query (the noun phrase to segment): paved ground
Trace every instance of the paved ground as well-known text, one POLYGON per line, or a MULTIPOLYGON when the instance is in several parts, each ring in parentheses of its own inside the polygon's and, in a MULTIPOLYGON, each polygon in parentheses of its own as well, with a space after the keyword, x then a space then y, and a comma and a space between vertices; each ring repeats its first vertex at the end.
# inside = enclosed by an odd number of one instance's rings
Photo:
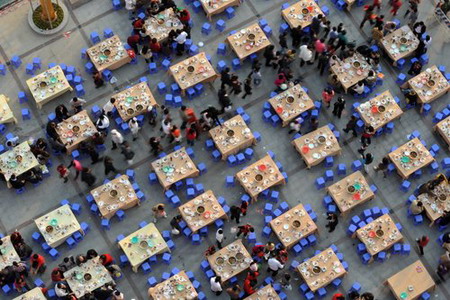
MULTIPOLYGON (((13 110, 20 117, 20 108, 29 108, 32 112, 32 120, 19 122, 17 126, 8 125, 8 130, 20 136, 22 140, 30 136, 43 137, 48 114, 60 103, 66 103, 73 96, 68 93, 38 110, 32 101, 19 106, 16 93, 21 90, 27 91, 24 65, 35 57, 42 58, 44 69, 49 62, 73 64, 86 80, 84 84, 90 109, 94 104, 103 105, 115 89, 111 86, 95 89, 89 75, 84 72, 84 60, 80 60, 80 49, 89 45, 90 31, 101 31, 108 26, 125 41, 130 32, 130 25, 125 10, 113 11, 110 1, 93 0, 75 8, 69 4, 70 20, 63 33, 48 37, 35 34, 28 26, 26 18, 29 7, 23 4, 0 18, 0 61, 7 61, 14 55, 19 55, 24 63, 18 70, 9 70, 8 74, 0 79, 0 92, 11 97, 13 110)), ((273 150, 289 177, 289 183, 279 188, 281 201, 286 201, 292 206, 298 203, 310 203, 318 215, 321 232, 318 245, 303 252, 297 259, 303 259, 312 255, 315 249, 323 249, 334 242, 343 253, 350 266, 349 273, 343 281, 342 291, 347 290, 356 280, 362 284, 364 290, 373 292, 377 299, 394 299, 383 283, 385 279, 419 258, 415 248, 409 256, 393 256, 385 263, 374 263, 368 266, 362 264, 355 250, 356 241, 347 237, 345 233, 349 221, 342 219, 336 231, 330 235, 325 231, 324 209, 321 202, 325 192, 315 190, 314 179, 323 174, 325 168, 319 165, 308 171, 292 145, 286 129, 274 128, 261 120, 261 109, 273 86, 274 75, 272 70, 263 70, 264 85, 255 90, 252 96, 244 100, 239 98, 233 99, 235 106, 242 105, 252 119, 250 128, 262 133, 262 141, 255 147, 256 159, 263 156, 269 150, 273 150)), ((146 141, 159 131, 146 125, 132 146, 137 153, 133 168, 137 175, 137 181, 149 200, 139 207, 126 211, 127 217, 121 224, 114 219, 111 232, 100 228, 100 219, 91 215, 84 199, 90 189, 82 183, 71 180, 63 186, 53 167, 51 177, 36 188, 29 187, 25 194, 18 196, 12 191, 3 186, 0 204, 0 231, 5 234, 19 229, 31 244, 31 235, 36 229, 33 220, 58 206, 61 199, 82 203, 84 212, 78 219, 90 223, 92 230, 75 250, 70 250, 63 246, 57 248, 63 255, 83 253, 91 247, 103 253, 112 253, 117 259, 121 253, 115 243, 116 235, 133 232, 141 220, 151 221, 150 208, 156 203, 164 201, 161 186, 149 186, 147 179, 150 163, 154 158, 149 155, 146 141)), ((394 219, 403 225, 405 240, 413 245, 415 239, 422 234, 428 234, 432 241, 421 259, 433 276, 441 250, 434 241, 440 233, 427 225, 415 226, 406 217, 405 201, 408 195, 399 190, 400 177, 394 174, 385 180, 371 170, 368 175, 369 182, 378 185, 379 192, 373 201, 355 210, 355 214, 374 206, 388 206, 394 219)), ((270 40, 276 45, 279 25, 281 21, 280 12, 281 0, 246 0, 236 11, 236 17, 227 21, 227 30, 222 33, 215 31, 208 36, 201 35, 200 27, 207 20, 203 14, 193 14, 194 26, 192 33, 195 42, 205 42, 203 50, 210 54, 214 65, 223 58, 230 63, 234 56, 219 57, 215 54, 217 44, 223 41, 230 30, 242 28, 262 18, 266 19, 276 34, 270 40)), ((395 124, 394 134, 377 137, 369 148, 377 160, 382 158, 393 145, 400 145, 407 141, 406 135, 418 129, 429 146, 436 143, 442 148, 437 160, 449 155, 448 149, 432 130, 431 116, 424 117, 414 110, 409 110, 395 124)), ((224 182, 225 176, 235 174, 241 167, 230 168, 223 162, 213 163, 204 147, 203 139, 194 146, 196 163, 205 162, 209 173, 196 179, 218 195, 223 195, 230 204, 237 203, 243 191, 241 187, 225 188, 224 182)), ((198 246, 192 246, 189 240, 181 236, 174 239, 176 245, 171 266, 194 271, 208 297, 223 299, 227 296, 215 297, 210 292, 208 283, 199 267, 203 251, 215 240, 211 229, 209 236, 198 246)), ((127 65, 113 73, 118 78, 117 90, 136 82, 141 77, 146 75, 153 91, 160 80, 170 84, 173 79, 161 71, 156 75, 148 75, 145 63, 141 60, 138 65, 127 65)), ((356 7, 349 13, 336 10, 330 1, 321 0, 321 5, 327 4, 331 11, 330 19, 334 25, 343 22, 348 29, 350 37, 360 43, 366 41, 369 29, 359 30, 358 25, 362 17, 361 9, 356 7)), ((128 299, 147 299, 147 275, 134 273, 126 267, 125 278, 118 283, 128 299)), ((449 45, 443 43, 443 37, 434 26, 427 31, 433 36, 433 44, 429 52, 431 64, 448 64, 449 45)), ((311 66, 295 70, 296 74, 304 77, 304 86, 308 87, 313 98, 317 100, 326 81, 311 66)), ((218 82, 207 86, 204 95, 191 102, 184 101, 198 110, 209 104, 217 105, 218 82)), ((360 141, 349 139, 344 133, 343 152, 335 162, 348 164, 359 157, 356 151, 360 141)), ((243 220, 255 224, 259 241, 266 242, 260 235, 263 224, 262 208, 265 202, 261 201, 250 208, 250 214, 243 220)), ((383 60, 383 70, 386 76, 385 84, 377 89, 377 93, 388 89, 399 97, 400 91, 395 83, 396 71, 383 60)), ((328 110, 321 111, 320 124, 334 123, 340 130, 345 125, 353 101, 348 97, 346 113, 341 120, 335 120, 328 110)), ((450 299, 450 287, 440 284, 435 291, 435 299, 450 299)), ((420 9, 420 19, 427 19, 433 5, 423 0, 420 9)), ((434 114, 450 102, 446 95, 432 104, 434 114)), ((115 158, 119 169, 127 169, 120 154, 107 149, 107 154, 115 158)), ((168 267, 159 263, 150 275, 158 278, 168 267)), ((288 298, 293 299, 300 297, 297 287, 300 283, 296 277, 293 291, 288 292, 288 298)), ((97 165, 94 170, 99 184, 103 179, 103 167, 97 165)), ((421 180, 413 180, 413 187, 432 177, 427 170, 421 180)), ((168 230, 170 220, 163 220, 157 225, 160 230, 168 230)), ((54 157, 54 163, 69 163, 68 157, 54 157)), ((247 62, 239 73, 243 78, 250 70, 247 62)), ((231 224, 226 224, 227 241, 234 239, 230 232, 231 224)), ((49 272, 42 278, 50 284, 49 272)), ((162 104, 162 97, 155 92, 158 101, 162 104)), ((175 211, 169 207, 169 215, 173 216, 175 211)), ((166 144, 166 149, 170 152, 172 147, 166 144)), ((182 0, 175 0, 183 7, 182 0)), ((57 263, 50 263, 49 270, 57 263)), ((178 115, 174 108, 173 115, 178 115)))

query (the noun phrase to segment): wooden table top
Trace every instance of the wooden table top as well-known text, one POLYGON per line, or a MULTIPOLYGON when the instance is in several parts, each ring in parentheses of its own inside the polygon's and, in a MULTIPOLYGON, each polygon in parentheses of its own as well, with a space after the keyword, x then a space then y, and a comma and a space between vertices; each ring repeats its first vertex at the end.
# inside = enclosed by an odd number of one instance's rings
POLYGON ((307 26, 311 25, 313 17, 320 15, 318 14, 324 15, 324 14, 318 5, 314 0, 302 0, 281 11, 283 19, 289 24, 290 28, 295 28, 299 26, 303 28, 307 27, 307 26))
POLYGON ((181 89, 185 90, 199 83, 206 81, 214 80, 218 76, 213 67, 207 58, 205 52, 202 52, 194 56, 188 58, 170 67, 170 72, 181 89))
POLYGON ((180 206, 178 209, 183 218, 188 226, 192 232, 196 232, 202 228, 214 222, 218 219, 224 218, 228 217, 212 191, 209 190, 204 193, 200 195, 188 202, 180 206))
POLYGON ((360 115, 366 125, 370 125, 376 130, 383 127, 388 123, 400 117, 404 113, 400 107, 396 102, 389 89, 381 94, 362 104, 357 108, 357 111, 360 115), (385 110, 382 112, 378 109, 385 110))
POLYGON ((397 61, 410 55, 416 50, 419 44, 419 40, 414 34, 408 25, 405 25, 400 28, 396 30, 384 37, 381 41, 383 47, 389 56, 393 61, 397 61))
POLYGON ((104 40, 87 49, 87 53, 95 67, 99 72, 101 72, 106 69, 114 70, 115 69, 130 61, 131 60, 118 35, 115 35, 110 38, 104 40))
POLYGON ((3 175, 8 182, 13 173, 16 177, 34 168, 39 166, 39 163, 34 155, 31 151, 29 144, 26 140, 12 149, 0 155, 0 170, 3 175))
POLYGON ((270 156, 266 155, 261 159, 239 172, 236 175, 237 180, 239 181, 246 191, 252 198, 256 198, 258 194, 270 187, 281 183, 285 183, 285 180, 282 174, 279 170, 276 164, 270 156))
POLYGON ((240 60, 242 60, 254 53, 255 53, 272 44, 266 36, 259 24, 256 23, 251 25, 246 28, 240 30, 236 33, 227 37, 227 41, 240 60), (249 39, 250 34, 254 35, 253 40, 249 39))
POLYGON ((99 262, 99 257, 91 259, 86 262, 67 271, 63 275, 70 288, 78 299, 86 294, 91 292, 100 287, 101 287, 110 282, 114 282, 110 274, 106 268, 99 262), (88 281, 83 279, 85 274, 89 274, 93 277, 88 281), (81 278, 80 280, 75 276, 79 274, 81 278))
POLYGON ((194 177, 199 175, 199 171, 187 153, 184 147, 169 154, 166 156, 151 163, 151 165, 164 189, 168 189, 173 184, 178 181, 190 177, 194 177))
POLYGON ((132 233, 123 239, 118 243, 120 247, 128 258, 132 267, 137 267, 144 262, 149 258, 155 255, 170 251, 165 241, 156 227, 154 223, 150 223, 142 228, 132 233), (151 242, 150 244, 147 242, 151 242))
POLYGON ((402 240, 403 238, 395 223, 389 215, 385 214, 363 227, 357 230, 356 235, 358 239, 366 245, 367 251, 371 256, 373 256, 382 251, 386 250, 390 248, 396 243, 402 240), (380 237, 376 235, 378 230, 382 230, 384 232, 380 237))
POLYGON ((335 59, 336 63, 331 65, 331 71, 337 75, 338 79, 346 91, 351 87, 357 83, 367 78, 369 72, 372 68, 358 52, 351 57, 349 57, 342 61, 338 58, 335 59), (360 65, 357 67, 354 65, 360 65))
POLYGON ((32 289, 25 293, 20 295, 20 296, 14 298, 13 300, 45 300, 47 299, 43 293, 40 287, 36 287, 32 289))
POLYGON ((33 96, 34 99, 39 108, 44 104, 51 100, 68 91, 71 91, 72 89, 63 72, 60 66, 56 64, 56 66, 45 71, 31 78, 26 81, 28 87, 33 96))
POLYGON ((434 159, 431 155, 427 149, 421 142, 418 138, 414 138, 394 151, 388 154, 389 158, 396 167, 397 171, 402 178, 407 178, 416 171, 432 163, 434 159), (417 158, 411 160, 412 153, 417 153, 417 158))
POLYGON ((328 248, 317 255, 302 263, 297 267, 297 270, 310 289, 310 290, 314 292, 323 287, 325 287, 331 283, 334 279, 339 278, 345 276, 347 272, 342 264, 339 260, 335 253, 331 248, 328 248), (314 275, 313 268, 317 266, 322 269, 318 275, 314 275))
POLYGON ((408 81, 409 85, 417 94, 419 103, 429 103, 435 100, 443 95, 450 89, 450 85, 446 79, 438 69, 436 65, 434 65, 408 81), (428 85, 431 81, 434 85, 431 87, 428 85))
POLYGON ((406 293, 407 299, 415 300, 419 298, 421 294, 434 288, 435 287, 435 283, 433 279, 426 269, 422 262, 418 260, 407 267, 394 275, 387 279, 387 283, 392 293, 393 293, 397 300, 401 300, 406 299, 401 297, 402 293, 406 293), (411 292, 408 288, 413 287, 413 289, 411 292))
POLYGON ((9 266, 12 266, 13 262, 20 262, 21 260, 14 247, 10 239, 10 236, 6 236, 0 239, 3 243, 0 247, 3 253, 0 256, 0 271, 9 266))
POLYGON ((318 230, 318 228, 307 212, 302 204, 298 204, 298 205, 289 210, 278 217, 274 219, 269 223, 272 229, 278 238, 285 247, 289 248, 295 245, 299 240, 308 236, 312 234, 318 230))
POLYGON ((429 219, 434 223, 438 218, 442 216, 444 211, 450 211, 450 184, 444 181, 432 191, 437 197, 430 196, 426 193, 417 196, 417 199, 423 203, 426 214, 429 219), (443 198, 445 200, 439 200, 443 198))
POLYGON ((59 123, 56 128, 56 130, 61 140, 66 147, 66 149, 70 152, 76 149, 80 143, 89 139, 97 132, 98 132, 94 124, 91 120, 86 110, 80 112, 59 123))
POLYGON ((243 119, 240 115, 237 115, 232 118, 224 122, 223 122, 222 126, 218 126, 210 130, 209 133, 215 144, 217 148, 222 154, 222 159, 226 159, 229 155, 234 154, 256 143, 256 140, 253 135, 251 131, 243 119))
POLYGON ((145 20, 144 29, 145 27, 146 32, 152 38, 156 38, 158 42, 162 42, 168 38, 170 32, 173 30, 175 31, 179 29, 183 29, 183 25, 174 12, 172 7, 161 12, 155 16, 151 16, 145 20))
POLYGON ((445 142, 450 146, 450 116, 448 117, 437 124, 435 128, 436 128, 437 132, 441 135, 445 142))
POLYGON ((246 300, 280 300, 280 298, 276 291, 274 289, 271 284, 264 286, 256 291, 255 293, 243 299, 246 300))
POLYGON ((102 217, 109 219, 109 218, 113 217, 118 210, 123 210, 129 208, 138 204, 139 202, 138 198, 127 175, 122 175, 119 177, 114 179, 109 182, 91 190, 91 194, 96 202, 102 217))
POLYGON ((228 8, 228 7, 240 5, 241 1, 242 0, 202 0, 200 1, 207 16, 209 17, 213 15, 219 14, 228 8))
POLYGON ((79 223, 68 204, 66 204, 36 219, 35 223, 48 245, 54 248, 61 244, 74 233, 77 231, 81 231, 81 227, 79 223), (46 230, 52 230, 49 232, 46 230))
POLYGON ((357 171, 344 178, 328 187, 327 190, 329 194, 333 199, 339 209, 341 213, 345 213, 349 211, 355 207, 364 203, 370 200, 376 196, 371 189, 365 178, 361 172, 357 171))
POLYGON ((308 167, 311 167, 317 165, 323 161, 328 156, 333 156, 337 155, 341 152, 341 148, 334 134, 328 126, 324 126, 313 131, 294 140, 292 143, 300 154, 308 167), (319 142, 319 139, 324 141, 319 142))
POLYGON ((314 103, 310 97, 301 86, 302 85, 298 84, 270 99, 269 98, 269 102, 282 121, 282 125, 286 126, 297 117, 304 112, 314 108, 314 103))
POLYGON ((14 114, 9 105, 8 104, 10 98, 4 95, 0 94, 0 124, 10 123, 12 122, 16 123, 17 122, 14 116, 14 114))
POLYGON ((207 258, 212 270, 214 271, 217 276, 221 276, 222 282, 226 282, 231 278, 243 272, 248 269, 252 261, 253 261, 251 256, 243 244, 241 239, 238 239, 228 245, 217 251, 212 255, 207 258), (229 261, 230 257, 234 261, 232 266, 229 261), (236 256, 241 256, 238 260, 236 256))
POLYGON ((115 98, 116 100, 114 104, 121 118, 125 121, 127 121, 134 117, 147 112, 149 106, 158 106, 158 105, 147 83, 143 82, 137 84, 114 95, 110 98, 115 98))
POLYGON ((154 300, 161 300, 170 299, 174 300, 183 299, 190 300, 197 299, 198 295, 189 278, 184 270, 163 281, 159 283, 153 287, 149 288, 148 293, 149 297, 154 300))

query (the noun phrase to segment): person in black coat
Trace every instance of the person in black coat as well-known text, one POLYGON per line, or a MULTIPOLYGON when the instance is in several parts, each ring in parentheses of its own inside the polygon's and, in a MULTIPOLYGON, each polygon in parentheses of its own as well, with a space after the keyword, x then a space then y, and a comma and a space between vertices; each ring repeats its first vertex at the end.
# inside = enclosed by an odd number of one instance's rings
POLYGON ((61 122, 64 120, 65 120, 70 117, 69 114, 68 110, 65 105, 61 104, 62 105, 58 105, 55 109, 55 113, 56 117, 60 123, 61 122))
POLYGON ((96 179, 96 177, 92 174, 90 169, 88 168, 83 168, 81 172, 81 181, 85 182, 89 187, 93 185, 95 183, 96 179))
POLYGON ((235 219, 237 224, 241 223, 240 222, 240 219, 241 211, 240 207, 233 205, 230 209, 230 219, 233 220, 235 219))

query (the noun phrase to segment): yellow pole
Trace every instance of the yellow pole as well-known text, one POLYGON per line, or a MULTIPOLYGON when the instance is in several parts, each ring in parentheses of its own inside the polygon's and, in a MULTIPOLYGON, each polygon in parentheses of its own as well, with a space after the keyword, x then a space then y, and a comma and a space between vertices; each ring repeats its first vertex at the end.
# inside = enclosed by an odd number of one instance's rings
POLYGON ((47 21, 51 21, 55 19, 56 18, 56 14, 54 9, 53 4, 51 0, 40 0, 40 2, 42 9, 42 18, 47 21))

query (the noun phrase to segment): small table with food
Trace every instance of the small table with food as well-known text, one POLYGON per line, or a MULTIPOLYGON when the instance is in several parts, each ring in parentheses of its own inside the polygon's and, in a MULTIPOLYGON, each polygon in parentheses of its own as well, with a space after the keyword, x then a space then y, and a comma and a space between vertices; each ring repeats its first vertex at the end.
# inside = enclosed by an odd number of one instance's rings
POLYGON ((435 129, 449 146, 449 150, 450 148, 450 116, 440 122, 435 126, 435 129))
POLYGON ((61 122, 57 124, 56 130, 62 142, 65 146, 69 154, 78 147, 81 142, 89 140, 97 131, 97 130, 94 124, 91 120, 86 110, 84 110, 76 114, 61 122))
POLYGON ((345 276, 347 272, 344 267, 335 253, 331 248, 328 248, 317 255, 302 263, 297 267, 297 270, 312 292, 316 292, 317 290, 330 284, 334 279, 339 278, 345 276))
POLYGON ((386 283, 391 291, 394 295, 397 300, 414 300, 419 299, 421 295, 425 292, 434 290, 435 286, 435 282, 421 261, 417 259, 417 261, 407 267, 406 268, 387 279, 386 283))
POLYGON ((284 177, 273 160, 268 154, 266 156, 236 174, 236 178, 241 184, 247 193, 251 196, 254 201, 256 201, 258 194, 267 189, 273 186, 280 184, 285 184, 285 179, 284 177))
POLYGON ((241 4, 241 0, 201 0, 201 3, 208 19, 211 21, 212 20, 212 16, 215 15, 222 13, 224 11, 229 7, 235 6, 239 6, 241 4))
POLYGON ((388 154, 389 158, 395 166, 399 175, 403 178, 406 179, 415 172, 420 169, 430 164, 435 160, 428 150, 421 142, 418 138, 414 138, 408 142, 392 152, 388 154))
POLYGON ((92 292, 108 283, 115 283, 107 269, 99 262, 99 256, 94 258, 90 259, 80 265, 66 271, 63 275, 74 295, 79 299, 85 295, 92 292))
POLYGON ((169 248, 159 231, 156 227, 154 223, 150 223, 144 227, 134 232, 120 241, 118 242, 119 246, 123 251, 128 258, 134 272, 138 271, 139 266, 152 256, 166 252, 170 252, 169 248))
POLYGON ((330 65, 331 70, 337 77, 342 86, 347 94, 348 89, 356 84, 361 81, 367 78, 369 71, 373 69, 367 62, 361 54, 357 53, 352 56, 342 60, 336 56, 331 57, 336 62, 330 65))
POLYGON ((121 176, 112 180, 111 181, 92 190, 91 193, 99 209, 100 213, 103 218, 110 219, 119 210, 125 210, 140 204, 139 203, 139 200, 131 184, 127 175, 121 175, 121 176))
POLYGON ((254 53, 257 52, 272 44, 271 43, 259 25, 260 24, 255 23, 244 29, 239 30, 238 32, 227 37, 226 41, 227 41, 240 60, 242 60, 254 53))
POLYGON ((329 156, 335 156, 341 154, 341 149, 337 139, 334 134, 328 126, 324 126, 320 128, 292 141, 292 143, 296 149, 301 155, 304 161, 308 168, 319 164, 329 156))
POLYGON ((432 102, 443 95, 449 91, 450 85, 448 81, 438 69, 435 64, 434 65, 408 81, 409 86, 417 93, 418 97, 418 102, 423 104, 432 102))
POLYGON ((264 286, 259 289, 254 293, 247 297, 243 299, 245 300, 279 300, 281 299, 271 284, 264 286))
POLYGON ((399 105, 397 104, 390 91, 386 91, 381 94, 364 103, 357 107, 357 111, 360 115, 366 125, 370 125, 376 130, 383 127, 390 122, 400 117, 403 113, 399 105))
POLYGON ((418 195, 416 198, 422 202, 427 216, 431 222, 430 226, 432 226, 436 220, 442 216, 445 211, 450 211, 450 184, 444 181, 432 190, 433 196, 426 193, 418 195))
POLYGON ((222 126, 218 126, 210 130, 209 133, 215 144, 218 149, 222 155, 222 159, 225 160, 230 154, 235 154, 241 150, 256 144, 256 140, 253 135, 251 131, 243 119, 240 115, 236 115, 236 116, 224 122, 223 122, 222 126))
POLYGON ((417 48, 419 44, 419 41, 412 31, 408 25, 405 25, 384 37, 381 42, 382 45, 387 53, 391 59, 395 62, 412 54, 417 48))
POLYGON ((146 82, 142 82, 135 85, 131 87, 112 96, 116 100, 114 104, 120 116, 125 122, 136 116, 141 114, 145 114, 150 106, 156 106, 158 105, 153 95, 148 86, 146 82))
POLYGON ((130 62, 131 60, 118 35, 115 35, 99 43, 86 50, 88 55, 95 67, 97 71, 101 72, 106 69, 113 70, 119 68, 124 65, 130 62))
POLYGON ((39 162, 37 160, 35 156, 31 151, 29 144, 26 140, 12 149, 0 155, 0 171, 4 176, 7 182, 9 181, 12 175, 18 176, 25 173, 30 170, 39 166, 39 162))
POLYGON ((159 181, 165 190, 169 189, 171 185, 178 181, 191 177, 195 177, 199 175, 199 171, 187 153, 184 147, 171 153, 166 156, 155 161, 151 163, 151 165, 155 172, 157 176, 159 181))
POLYGON ((169 34, 172 30, 177 31, 178 29, 183 30, 183 25, 174 12, 172 8, 168 8, 154 16, 151 16, 145 20, 144 28, 149 35, 153 38, 157 39, 158 42, 162 42, 168 38, 169 34))
POLYGON ((390 249, 394 244, 399 242, 403 240, 403 236, 398 229, 395 223, 392 219, 388 214, 385 214, 361 228, 356 231, 356 236, 361 242, 365 244, 368 253, 372 256, 371 261, 373 261, 373 257, 380 252, 390 249))
POLYGON ((278 238, 281 242, 286 248, 290 248, 296 244, 300 239, 305 238, 310 235, 314 233, 318 232, 318 228, 302 204, 298 204, 298 205, 284 213, 278 217, 274 219, 269 223, 272 229, 278 238))
POLYGON ((269 98, 269 102, 282 121, 282 127, 286 126, 297 117, 304 112, 309 110, 315 107, 313 101, 301 86, 302 85, 298 84, 270 99, 269 98))
POLYGON ((289 24, 290 28, 296 28, 300 25, 302 29, 310 25, 312 21, 313 17, 320 15, 325 15, 324 14, 318 5, 314 0, 302 0, 281 11, 281 14, 285 21, 289 24))
POLYGON ((214 271, 217 276, 221 276, 222 282, 223 283, 227 281, 231 278, 243 272, 248 269, 252 261, 253 261, 251 256, 243 244, 241 239, 238 239, 214 253, 207 258, 212 270, 214 271))
POLYGON ((199 83, 206 82, 213 82, 218 76, 215 71, 213 67, 207 58, 205 52, 202 52, 194 56, 188 58, 170 67, 169 71, 178 85, 179 85, 184 95, 186 89, 194 86, 199 83))
POLYGON ((155 300, 165 300, 169 299, 174 300, 184 299, 189 300, 197 299, 198 295, 192 283, 184 270, 179 272, 168 279, 163 281, 159 283, 153 287, 149 288, 148 293, 150 299, 155 300))
POLYGON ((0 271, 4 269, 9 266, 12 266, 13 262, 20 262, 21 260, 14 247, 11 241, 10 236, 6 236, 0 239, 3 245, 0 245, 0 271))
POLYGON ((30 91, 32 94, 38 108, 42 108, 43 105, 68 91, 73 91, 73 89, 70 85, 65 76, 60 66, 58 65, 45 71, 27 80, 26 82, 30 91))
POLYGON ((374 198, 376 194, 374 194, 362 173, 359 170, 328 187, 327 190, 328 194, 331 196, 342 214, 345 214, 355 207, 364 203, 374 198))
POLYGON ((43 293, 41 289, 41 287, 35 287, 27 292, 13 299, 14 300, 45 300, 47 299, 45 295, 43 293))
POLYGON ((198 196, 192 200, 180 206, 178 209, 181 215, 192 232, 196 232, 202 228, 209 225, 217 220, 222 218, 226 219, 227 215, 211 190, 209 190, 204 193, 198 196))
POLYGON ((10 98, 4 95, 0 94, 0 124, 13 123, 17 123, 17 120, 14 115, 12 110, 11 109, 8 104, 10 98))
POLYGON ((79 223, 68 204, 66 204, 48 213, 43 216, 36 219, 35 223, 45 240, 50 247, 54 248, 60 245, 68 238, 74 233, 78 231, 83 234, 85 234, 81 228, 79 223))

